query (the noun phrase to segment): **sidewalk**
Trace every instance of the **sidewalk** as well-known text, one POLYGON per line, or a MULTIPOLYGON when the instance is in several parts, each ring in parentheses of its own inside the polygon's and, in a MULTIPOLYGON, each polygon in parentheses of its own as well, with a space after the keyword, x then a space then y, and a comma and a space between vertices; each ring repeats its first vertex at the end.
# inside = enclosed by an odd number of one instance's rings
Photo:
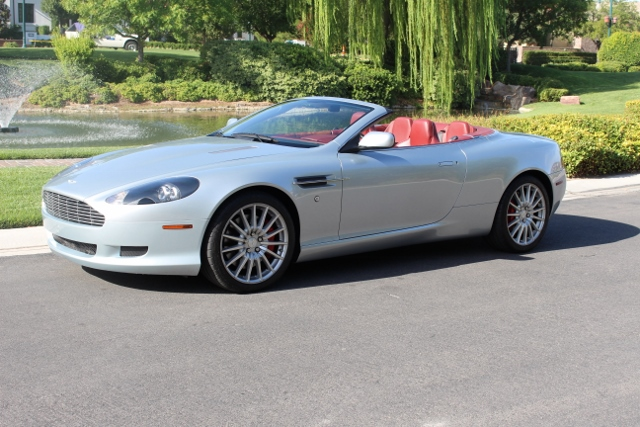
MULTIPOLYGON (((640 192, 640 174, 627 174, 607 177, 584 179, 568 179, 566 193, 563 201, 592 197, 633 192, 640 192)), ((50 252, 46 242, 46 236, 44 228, 40 227, 0 230, 0 257, 46 253, 50 252)), ((20 166, 29 166, 27 163, 20 166)))

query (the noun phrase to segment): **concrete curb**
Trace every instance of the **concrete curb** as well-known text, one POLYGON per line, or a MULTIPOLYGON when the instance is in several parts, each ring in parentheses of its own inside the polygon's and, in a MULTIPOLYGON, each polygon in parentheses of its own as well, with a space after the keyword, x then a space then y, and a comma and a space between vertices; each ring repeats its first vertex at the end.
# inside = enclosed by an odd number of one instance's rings
MULTIPOLYGON (((568 179, 566 193, 563 201, 634 192, 640 192, 640 174, 627 174, 600 178, 580 179, 568 179)), ((41 226, 25 228, 0 230, 0 257, 49 253, 50 251, 47 245, 45 228, 41 226)))

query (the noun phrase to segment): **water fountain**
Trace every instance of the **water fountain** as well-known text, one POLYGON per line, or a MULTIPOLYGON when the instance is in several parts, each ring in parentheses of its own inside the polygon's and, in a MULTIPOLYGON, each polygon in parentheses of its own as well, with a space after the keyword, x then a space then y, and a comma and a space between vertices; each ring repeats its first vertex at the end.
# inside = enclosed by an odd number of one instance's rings
POLYGON ((36 89, 57 72, 58 66, 52 65, 43 67, 42 64, 34 65, 23 61, 14 66, 9 66, 0 64, 0 132, 5 133, 14 133, 19 131, 18 127, 11 127, 9 124, 20 107, 26 100, 31 92, 36 89))

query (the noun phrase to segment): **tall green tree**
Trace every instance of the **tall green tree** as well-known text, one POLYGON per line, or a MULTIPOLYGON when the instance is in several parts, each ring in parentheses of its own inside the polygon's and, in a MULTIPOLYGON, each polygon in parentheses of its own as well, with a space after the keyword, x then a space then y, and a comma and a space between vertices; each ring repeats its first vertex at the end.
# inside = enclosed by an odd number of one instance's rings
POLYGON ((210 40, 229 38, 240 28, 234 13, 234 0, 184 0, 181 16, 181 23, 177 23, 172 33, 175 38, 181 41, 186 41, 198 43, 203 43, 210 40))
MULTIPOLYGON (((587 12, 591 0, 508 0, 506 22, 504 38, 506 40, 507 50, 510 54, 511 46, 517 41, 534 40, 540 46, 544 46, 548 37, 565 36, 577 31, 587 19, 587 12)), ((510 60, 507 65, 510 67, 510 60)))
POLYGON ((268 42, 272 42, 278 32, 283 32, 292 31, 293 27, 287 15, 287 0, 236 0, 234 3, 234 12, 237 20, 241 27, 251 32, 256 32, 266 39, 268 42))
POLYGON ((314 44, 328 52, 343 43, 347 44, 351 58, 361 53, 369 56, 375 64, 381 66, 383 55, 390 45, 394 47, 397 76, 408 75, 411 85, 422 89, 425 98, 435 92, 438 106, 449 109, 452 103, 454 88, 454 75, 457 70, 465 70, 471 77, 465 81, 472 96, 475 91, 478 77, 483 78, 491 72, 491 64, 497 45, 507 0, 290 0, 290 12, 304 19, 312 17, 313 23, 314 44), (402 67, 405 60, 409 63, 409 67, 402 67))
POLYGON ((76 22, 78 19, 78 14, 70 12, 63 7, 61 0, 43 0, 41 5, 42 11, 46 13, 52 19, 52 24, 60 29, 64 26, 68 25, 70 21, 71 22, 76 22))
POLYGON ((188 15, 183 6, 184 2, 180 0, 164 0, 160 1, 148 0, 61 0, 63 8, 79 14, 79 19, 86 27, 86 31, 96 35, 116 32, 122 35, 135 36, 138 46, 138 61, 143 63, 145 42, 147 38, 162 35, 175 29, 180 29, 188 15))
POLYGON ((10 11, 8 5, 4 4, 5 3, 0 3, 0 28, 2 28, 8 25, 10 21, 10 11))
MULTIPOLYGON (((605 22, 604 18, 609 15, 610 9, 609 1, 600 2, 592 1, 587 14, 587 20, 578 32, 581 36, 590 38, 594 40, 602 40, 608 36, 608 26, 605 22)), ((611 33, 620 32, 618 31, 629 32, 640 31, 640 14, 636 6, 636 2, 614 0, 612 5, 613 11, 613 15, 616 19, 616 23, 611 26, 611 33)))

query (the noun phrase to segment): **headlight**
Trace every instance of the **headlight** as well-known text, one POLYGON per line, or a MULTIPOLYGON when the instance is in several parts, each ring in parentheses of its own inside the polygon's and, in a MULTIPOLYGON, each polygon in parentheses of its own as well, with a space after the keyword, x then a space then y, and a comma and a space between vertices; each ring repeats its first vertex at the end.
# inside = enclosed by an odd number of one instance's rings
POLYGON ((199 187, 199 182, 196 178, 188 177, 178 177, 157 181, 129 189, 113 195, 106 199, 106 203, 117 205, 144 205, 171 202, 185 198, 194 193, 199 187))

